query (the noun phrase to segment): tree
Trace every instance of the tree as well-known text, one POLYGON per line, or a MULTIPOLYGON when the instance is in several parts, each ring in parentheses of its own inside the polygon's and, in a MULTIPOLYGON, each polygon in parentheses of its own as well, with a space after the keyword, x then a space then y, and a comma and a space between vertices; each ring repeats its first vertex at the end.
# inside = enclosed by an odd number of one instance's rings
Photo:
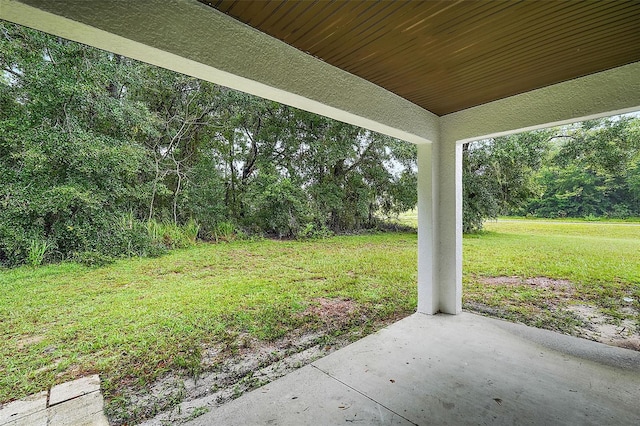
POLYGON ((4 22, 0 26, 0 167, 0 264, 12 265, 24 262, 33 246, 46 247, 48 260, 65 259, 87 252, 112 256, 140 254, 153 250, 145 222, 164 222, 176 227, 198 222, 201 237, 207 238, 221 224, 231 224, 244 230, 289 238, 311 229, 341 232, 376 226, 378 215, 397 213, 415 206, 415 147, 389 137, 138 62, 122 57, 4 22))
POLYGON ((113 55, 3 22, 0 26, 0 63, 4 76, 0 89, 3 107, 0 113, 0 185, 2 202, 0 212, 0 263, 11 265, 22 261, 35 243, 44 245, 52 258, 63 258, 74 252, 97 250, 109 252, 139 251, 141 242, 120 226, 120 214, 136 209, 141 197, 139 179, 147 165, 145 153, 139 141, 145 135, 145 127, 137 124, 148 119, 146 107, 128 101, 122 88, 133 81, 127 61, 113 55))
POLYGON ((559 129, 553 153, 548 165, 544 167, 537 179, 544 191, 539 199, 531 201, 528 210, 531 214, 546 217, 574 217, 595 216, 626 217, 632 215, 640 215, 639 193, 637 184, 640 159, 640 119, 629 117, 615 117, 615 118, 586 121, 565 129, 559 129))
POLYGON ((549 147, 550 131, 534 131, 471 143, 463 145, 463 232, 472 232, 482 229, 482 221, 524 207, 529 199, 538 195, 539 189, 533 178, 535 173, 541 166, 549 147))

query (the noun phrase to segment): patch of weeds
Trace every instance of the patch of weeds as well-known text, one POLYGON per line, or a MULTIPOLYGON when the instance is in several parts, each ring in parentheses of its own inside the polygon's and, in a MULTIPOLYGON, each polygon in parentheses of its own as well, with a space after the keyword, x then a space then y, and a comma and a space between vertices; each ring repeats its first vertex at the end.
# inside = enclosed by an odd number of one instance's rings
POLYGON ((623 320, 628 318, 628 315, 618 309, 618 307, 609 307, 607 308, 600 308, 599 311, 606 315, 609 321, 606 321, 614 325, 620 325, 623 320))
POLYGON ((202 371, 202 366, 201 362, 202 358, 202 352, 201 348, 196 345, 193 345, 187 350, 177 354, 174 360, 174 365, 180 369, 184 371, 191 377, 195 380, 197 379, 202 371))
POLYGON ((209 412, 211 410, 207 407, 196 407, 193 411, 188 417, 184 419, 184 423, 195 419, 209 412))
POLYGON ((151 393, 149 389, 141 390, 134 392, 131 389, 123 391, 128 395, 119 395, 107 400, 105 407, 105 413, 113 424, 134 424, 154 416, 159 413, 173 408, 179 405, 185 398, 187 393, 183 382, 178 381, 172 389, 162 391, 157 394, 151 393))
POLYGON ((583 320, 577 315, 575 313, 565 309, 556 309, 552 310, 545 310, 540 312, 529 325, 539 328, 555 331, 566 334, 577 335, 577 328, 584 326, 583 320))
POLYGON ((116 259, 111 256, 99 252, 91 251, 82 252, 74 253, 72 260, 75 262, 88 267, 95 267, 97 268, 106 266, 114 263, 116 259))
POLYGON ((40 266, 50 248, 49 242, 45 240, 32 240, 28 248, 27 255, 27 263, 32 266, 40 266))
POLYGON ((115 421, 117 423, 121 423, 131 418, 132 414, 130 404, 130 399, 122 395, 119 395, 111 397, 107 397, 105 402, 104 409, 105 414, 111 421, 115 421))
POLYGON ((241 396, 244 392, 244 391, 240 386, 236 385, 233 390, 232 396, 231 397, 232 399, 236 399, 241 396))

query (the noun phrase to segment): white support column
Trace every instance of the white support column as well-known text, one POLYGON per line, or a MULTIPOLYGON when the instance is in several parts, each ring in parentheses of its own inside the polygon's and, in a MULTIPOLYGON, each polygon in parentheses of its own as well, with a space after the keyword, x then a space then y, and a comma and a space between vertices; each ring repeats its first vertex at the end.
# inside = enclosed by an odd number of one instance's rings
POLYGON ((434 314, 438 312, 439 296, 437 277, 437 265, 434 261, 437 238, 434 227, 435 198, 434 189, 434 177, 436 177, 436 165, 433 154, 434 144, 417 144, 418 182, 417 186, 418 196, 418 307, 418 312, 428 314, 434 314))
POLYGON ((462 308, 462 166, 461 160, 462 152, 461 145, 453 144, 444 144, 418 144, 418 312, 428 314, 444 313, 453 314, 460 313, 462 308))
POLYGON ((438 310, 443 313, 452 314, 459 314, 462 310, 462 145, 450 140, 441 139, 438 144, 436 189, 437 197, 437 208, 435 218, 435 232, 438 237, 437 251, 434 260, 438 268, 438 275, 439 301, 438 310))

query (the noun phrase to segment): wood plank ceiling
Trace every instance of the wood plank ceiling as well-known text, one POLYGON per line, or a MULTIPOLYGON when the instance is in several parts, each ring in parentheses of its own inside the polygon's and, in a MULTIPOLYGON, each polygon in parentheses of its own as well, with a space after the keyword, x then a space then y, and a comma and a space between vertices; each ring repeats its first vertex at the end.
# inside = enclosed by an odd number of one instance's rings
POLYGON ((560 82, 634 62, 640 61, 640 1, 386 1, 200 0, 232 17, 326 62, 387 89, 438 115, 442 115, 560 82))

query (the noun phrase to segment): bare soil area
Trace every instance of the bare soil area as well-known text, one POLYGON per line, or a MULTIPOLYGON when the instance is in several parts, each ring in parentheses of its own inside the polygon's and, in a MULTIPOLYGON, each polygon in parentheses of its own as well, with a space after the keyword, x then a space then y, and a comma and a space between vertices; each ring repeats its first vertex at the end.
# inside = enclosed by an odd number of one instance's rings
POLYGON ((540 290, 542 296, 537 300, 529 302, 516 299, 510 301, 503 306, 491 306, 476 301, 468 302, 464 308, 483 314, 521 321, 530 325, 535 325, 607 344, 634 350, 640 351, 640 326, 636 319, 639 313, 634 307, 632 298, 624 298, 619 301, 619 314, 615 317, 608 314, 605 310, 581 300, 575 300, 575 285, 567 280, 559 280, 546 277, 520 278, 522 277, 498 276, 496 277, 476 277, 477 282, 488 287, 499 287, 540 290), (518 315, 510 314, 509 307, 514 307, 513 311, 518 315), (545 321, 541 321, 540 317, 546 317, 545 321))
POLYGON ((634 350, 640 351, 640 331, 633 320, 629 318, 634 314, 633 308, 627 306, 620 309, 629 316, 624 319, 615 319, 603 313, 593 306, 585 305, 572 305, 567 308, 583 320, 584 326, 578 328, 579 336, 585 338, 607 344, 634 350))

